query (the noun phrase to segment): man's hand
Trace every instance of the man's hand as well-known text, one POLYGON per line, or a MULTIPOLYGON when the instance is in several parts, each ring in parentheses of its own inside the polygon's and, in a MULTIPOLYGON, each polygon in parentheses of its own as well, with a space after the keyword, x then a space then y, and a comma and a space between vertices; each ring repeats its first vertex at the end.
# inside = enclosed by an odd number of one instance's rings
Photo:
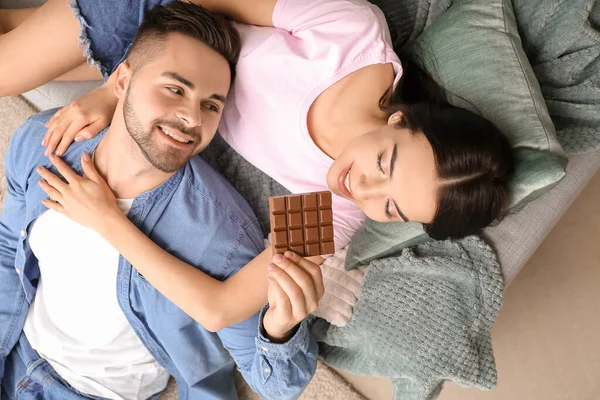
POLYGON ((277 255, 273 257, 273 264, 269 265, 269 283, 268 296, 269 308, 265 314, 263 324, 265 332, 270 340, 281 343, 286 341, 292 336, 297 325, 309 314, 318 308, 318 303, 324 292, 323 279, 320 266, 288 250, 284 255, 277 255))

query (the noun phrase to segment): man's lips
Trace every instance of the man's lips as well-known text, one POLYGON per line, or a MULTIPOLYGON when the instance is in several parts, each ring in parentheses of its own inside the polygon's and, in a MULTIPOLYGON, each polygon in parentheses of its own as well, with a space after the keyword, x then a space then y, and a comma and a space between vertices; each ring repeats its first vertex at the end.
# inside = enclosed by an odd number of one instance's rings
POLYGON ((157 128, 161 135, 166 138, 171 142, 180 146, 186 146, 194 144, 195 140, 190 135, 185 134, 178 130, 168 126, 157 125, 157 128))

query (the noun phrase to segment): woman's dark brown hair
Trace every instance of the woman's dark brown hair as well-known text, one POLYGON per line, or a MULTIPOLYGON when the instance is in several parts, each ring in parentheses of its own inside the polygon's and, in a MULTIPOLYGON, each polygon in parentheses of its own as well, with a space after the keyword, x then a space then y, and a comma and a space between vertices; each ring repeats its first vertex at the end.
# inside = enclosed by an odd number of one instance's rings
POLYGON ((486 119, 471 111, 451 105, 441 87, 412 60, 403 60, 404 71, 402 79, 394 91, 383 96, 380 107, 391 114, 398 111, 404 114, 397 127, 407 128, 414 134, 422 134, 427 138, 433 149, 440 184, 437 195, 437 208, 433 221, 424 225, 425 230, 433 239, 460 238, 477 232, 505 216, 510 202, 508 184, 513 172, 514 159, 509 141, 497 127, 486 119))

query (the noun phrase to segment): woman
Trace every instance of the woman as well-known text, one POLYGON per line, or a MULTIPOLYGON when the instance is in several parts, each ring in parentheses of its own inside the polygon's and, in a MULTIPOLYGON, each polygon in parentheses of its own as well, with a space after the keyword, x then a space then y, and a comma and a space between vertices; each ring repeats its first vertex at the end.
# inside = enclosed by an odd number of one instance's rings
MULTIPOLYGON (((475 233, 501 216, 508 206, 507 184, 513 162, 509 142, 491 123, 473 113, 449 105, 435 83, 411 63, 405 73, 393 47, 382 11, 364 0, 257 0, 249 3, 232 0, 206 0, 199 3, 243 23, 263 26, 237 24, 243 43, 237 74, 220 126, 221 135, 239 153, 293 193, 331 189, 333 193, 334 227, 337 248, 345 247, 366 216, 377 221, 420 221, 433 238, 455 238, 475 233)), ((98 231, 161 292, 206 327, 216 330, 251 316, 266 300, 266 267, 272 261, 269 248, 236 275, 222 284, 169 255, 140 233, 125 217, 89 219, 85 215, 116 215, 116 201, 103 181, 90 181, 85 190, 75 189, 62 193, 46 191, 61 204, 45 203, 80 223, 98 231), (176 288, 182 286, 200 288, 184 298, 176 288)), ((107 124, 116 103, 109 75, 124 58, 138 20, 127 11, 140 8, 125 2, 114 4, 80 1, 74 7, 81 23, 83 43, 89 45, 87 53, 108 79, 104 86, 54 115, 44 145, 61 155, 72 139, 95 134, 107 124), (115 32, 119 32, 122 43, 115 39, 115 32)), ((32 86, 62 76, 84 60, 73 50, 74 24, 62 2, 51 0, 1 39, 0 51, 9 47, 8 36, 24 41, 23 32, 37 32, 33 23, 49 25, 47 17, 61 22, 60 35, 53 61, 35 75, 32 86)), ((81 66, 69 74, 81 75, 81 66)), ((180 95, 185 96, 183 88, 174 88, 180 95)))

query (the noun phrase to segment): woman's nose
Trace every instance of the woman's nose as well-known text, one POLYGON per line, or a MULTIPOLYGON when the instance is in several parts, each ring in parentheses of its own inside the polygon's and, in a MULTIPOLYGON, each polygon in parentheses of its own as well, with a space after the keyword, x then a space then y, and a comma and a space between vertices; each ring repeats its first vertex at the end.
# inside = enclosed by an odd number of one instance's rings
POLYGON ((365 177, 363 176, 355 187, 352 188, 353 197, 360 200, 364 200, 371 199, 384 196, 387 182, 385 179, 383 179, 372 177, 365 177))

